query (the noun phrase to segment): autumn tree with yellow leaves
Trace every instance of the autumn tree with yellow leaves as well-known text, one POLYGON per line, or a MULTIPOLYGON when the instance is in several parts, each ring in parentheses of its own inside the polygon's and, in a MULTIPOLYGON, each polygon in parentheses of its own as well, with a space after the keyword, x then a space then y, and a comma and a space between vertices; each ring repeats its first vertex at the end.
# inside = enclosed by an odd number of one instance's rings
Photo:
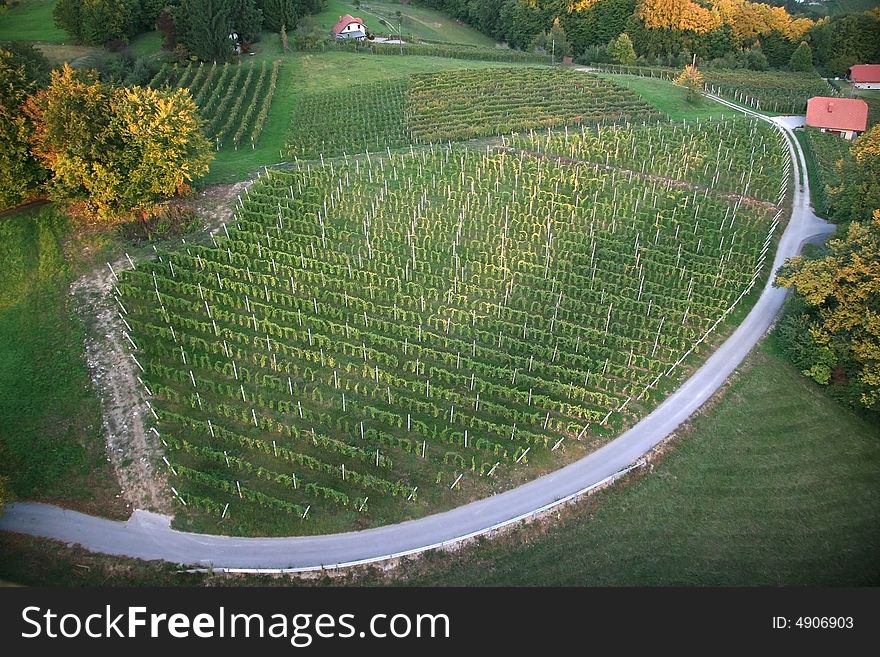
POLYGON ((686 65, 681 73, 673 79, 673 83, 686 89, 688 101, 695 102, 698 98, 704 87, 704 79, 702 73, 694 66, 690 65, 686 65))
POLYGON ((829 241, 827 255, 813 259, 800 257, 790 258, 778 272, 776 285, 793 288, 797 310, 786 315, 779 327, 782 346, 803 373, 823 385, 830 385, 846 400, 873 409, 880 409, 880 210, 875 210, 871 218, 863 222, 851 222, 844 238, 829 241))
POLYGON ((60 202, 76 206, 89 218, 103 221, 134 216, 142 218, 148 216, 159 202, 188 191, 190 183, 207 172, 213 151, 203 133, 197 108, 187 89, 161 90, 138 87, 120 88, 101 83, 94 73, 77 71, 68 66, 53 72, 49 87, 28 99, 24 109, 34 126, 31 142, 32 152, 51 173, 48 187, 51 197, 60 202))

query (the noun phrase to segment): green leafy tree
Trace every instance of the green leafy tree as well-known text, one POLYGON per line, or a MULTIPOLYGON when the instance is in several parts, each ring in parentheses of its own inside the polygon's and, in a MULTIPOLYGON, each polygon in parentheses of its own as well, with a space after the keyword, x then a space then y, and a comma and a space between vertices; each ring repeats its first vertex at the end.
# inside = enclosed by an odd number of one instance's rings
POLYGON ((789 67, 792 71, 805 72, 810 72, 813 70, 812 57, 812 51, 808 43, 802 41, 792 55, 789 63, 789 67))
POLYGON ((102 45, 114 40, 127 40, 143 28, 142 10, 139 0, 59 0, 52 12, 57 25, 69 33, 80 43, 87 45, 102 45))
POLYGON ((311 50, 317 48, 325 36, 317 23, 311 15, 305 15, 295 30, 295 47, 299 50, 311 50))
POLYGON ((160 91, 138 87, 116 88, 100 82, 94 73, 77 71, 66 65, 53 73, 49 87, 28 99, 25 110, 35 124, 31 150, 51 172, 50 193, 59 202, 78 205, 87 216, 104 221, 120 217, 147 216, 156 204, 186 190, 191 181, 207 172, 212 150, 202 132, 196 107, 187 90, 160 91))
POLYGON ((174 13, 174 22, 177 32, 177 41, 200 60, 207 61, 224 61, 230 58, 234 51, 234 44, 231 39, 233 2, 229 0, 181 0, 180 5, 174 13))
POLYGON ((263 16, 264 25, 266 29, 275 32, 280 32, 282 25, 287 29, 295 29, 302 14, 302 6, 299 0, 262 0, 260 6, 263 16))
POLYGON ((33 131, 32 123, 22 109, 29 95, 37 90, 37 83, 29 73, 27 64, 8 50, 0 48, 0 208, 17 204, 35 193, 45 178, 45 171, 30 151, 29 139, 33 131))
POLYGON ((548 34, 548 44, 550 51, 554 53, 557 58, 565 56, 571 55, 571 46, 569 42, 564 28, 559 18, 560 17, 556 17, 553 22, 550 30, 548 34))
POLYGON ((608 46, 608 53, 616 63, 624 65, 633 65, 636 61, 636 54, 630 37, 625 32, 620 34, 617 38, 611 41, 608 46))
POLYGON ((786 337, 791 346, 787 350, 795 355, 803 373, 822 385, 831 384, 846 391, 845 397, 854 403, 876 409, 880 403, 880 267, 880 210, 876 210, 868 221, 850 223, 845 237, 829 241, 827 254, 814 259, 799 257, 789 259, 779 271, 776 285, 793 288, 804 310, 797 324, 789 320, 787 328, 795 335, 786 337))
POLYGON ((855 140, 850 148, 851 158, 842 159, 839 164, 841 185, 827 188, 833 219, 838 222, 859 221, 869 216, 873 210, 880 208, 880 123, 855 140))

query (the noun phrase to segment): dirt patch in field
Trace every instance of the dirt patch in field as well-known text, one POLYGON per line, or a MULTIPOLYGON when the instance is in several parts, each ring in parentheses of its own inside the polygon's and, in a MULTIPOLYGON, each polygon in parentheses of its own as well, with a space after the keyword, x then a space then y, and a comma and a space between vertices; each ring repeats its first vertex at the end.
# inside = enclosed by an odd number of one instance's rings
POLYGON ((189 200, 189 204, 198 214, 205 229, 211 233, 219 229, 222 223, 229 223, 232 219, 236 205, 237 199, 253 181, 249 180, 232 184, 213 185, 202 190, 189 200))
MULTIPOLYGON (((77 309, 89 330, 85 343, 86 361, 102 407, 102 420, 108 454, 116 471, 125 499, 132 507, 162 513, 173 513, 167 482, 160 467, 161 452, 156 435, 148 431, 145 420, 150 416, 144 389, 138 380, 138 368, 131 356, 125 334, 126 328, 120 315, 121 310, 112 293, 115 277, 106 263, 103 268, 99 268, 77 280, 72 286, 70 292, 75 301, 77 309)), ((111 264, 116 273, 131 267, 125 257, 111 264)))

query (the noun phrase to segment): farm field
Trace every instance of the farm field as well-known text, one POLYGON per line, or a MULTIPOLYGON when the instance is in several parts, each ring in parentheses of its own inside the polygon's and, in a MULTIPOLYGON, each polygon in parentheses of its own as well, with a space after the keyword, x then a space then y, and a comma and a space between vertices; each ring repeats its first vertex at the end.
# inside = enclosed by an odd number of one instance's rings
POLYGON ((581 161, 592 162, 654 176, 691 182, 716 192, 740 193, 758 200, 780 202, 780 176, 787 160, 781 134, 763 123, 740 118, 712 121, 671 123, 667 122, 648 125, 603 125, 594 130, 582 128, 573 130, 531 132, 504 138, 503 143, 514 148, 581 161))
POLYGON ((420 144, 465 140, 515 131, 554 126, 635 120, 657 120, 661 115, 630 91, 596 77, 568 70, 518 67, 418 74, 406 79, 352 86, 336 91, 303 95, 295 107, 288 144, 289 155, 300 157, 380 150, 412 143, 420 144))
MULTIPOLYGON (((593 449, 643 414, 688 358, 759 278, 778 218, 777 207, 712 194, 685 181, 651 179, 600 165, 531 155, 445 146, 333 160, 263 177, 242 199, 234 225, 225 226, 210 245, 189 244, 123 275, 117 288, 145 386, 155 400, 156 430, 165 444, 172 483, 186 507, 177 515, 182 527, 226 533, 314 533, 371 526, 417 516, 500 490, 593 449)), ((749 123, 743 122, 731 157, 731 181, 753 168, 749 123)), ((695 127, 690 141, 717 140, 718 126, 695 127)), ((779 184, 787 177, 779 159, 767 158, 779 184)), ((683 136, 668 130, 673 145, 683 136)))
MULTIPOLYGON (((805 111, 807 99, 816 95, 836 95, 835 88, 824 79, 813 73, 803 73, 768 71, 709 69, 701 69, 707 90, 718 95, 769 114, 799 114, 805 111)), ((670 80, 680 72, 676 69, 663 67, 626 66, 609 64, 595 64, 606 74, 619 74, 641 76, 651 79, 670 80)))
MULTIPOLYGON (((875 423, 834 402, 776 352, 773 336, 753 352, 716 399, 681 429, 673 449, 655 463, 650 475, 633 475, 561 512, 551 526, 532 525, 451 553, 435 552, 386 572, 354 573, 334 583, 342 585, 489 586, 720 586, 859 586, 880 584, 876 554, 880 540, 880 502, 874 482, 880 461, 880 429, 875 423)), ((334 580, 267 577, 232 577, 210 573, 182 573, 172 564, 108 557, 47 540, 0 533, 0 579, 26 585, 215 586, 265 586, 328 585, 334 580)))
POLYGON ((150 84, 154 87, 170 86, 189 89, 206 122, 206 132, 218 151, 224 148, 246 148, 255 149, 269 114, 281 67, 281 61, 270 62, 264 61, 259 63, 218 64, 202 63, 185 66, 163 65, 150 84))
MULTIPOLYGON (((261 167, 286 160, 284 145, 291 127, 293 109, 299 98, 318 92, 339 93, 350 85, 353 77, 361 84, 385 85, 395 80, 404 80, 414 74, 451 70, 509 68, 518 67, 507 63, 463 60, 420 56, 388 57, 345 52, 328 52, 319 54, 298 53, 283 60, 273 101, 263 132, 254 149, 246 147, 237 151, 230 148, 219 151, 205 180, 206 184, 236 182, 253 175, 261 167)), ((271 63, 274 59, 257 55, 255 64, 264 59, 271 63)))

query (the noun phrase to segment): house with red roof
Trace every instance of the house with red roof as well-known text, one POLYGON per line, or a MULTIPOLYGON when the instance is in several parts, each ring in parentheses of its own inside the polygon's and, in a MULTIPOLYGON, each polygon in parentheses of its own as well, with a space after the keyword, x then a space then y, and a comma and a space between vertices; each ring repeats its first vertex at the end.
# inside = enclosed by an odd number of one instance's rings
POLYGON ((857 99, 819 96, 811 98, 807 102, 806 125, 818 128, 825 132, 840 135, 846 139, 852 140, 867 129, 868 105, 863 99, 857 99))
POLYGON ((346 39, 363 40, 367 38, 367 31, 363 19, 346 14, 341 17, 331 30, 331 34, 338 39, 346 39))
POLYGON ((860 64, 850 67, 849 74, 849 78, 855 87, 865 89, 880 89, 880 64, 860 64))

